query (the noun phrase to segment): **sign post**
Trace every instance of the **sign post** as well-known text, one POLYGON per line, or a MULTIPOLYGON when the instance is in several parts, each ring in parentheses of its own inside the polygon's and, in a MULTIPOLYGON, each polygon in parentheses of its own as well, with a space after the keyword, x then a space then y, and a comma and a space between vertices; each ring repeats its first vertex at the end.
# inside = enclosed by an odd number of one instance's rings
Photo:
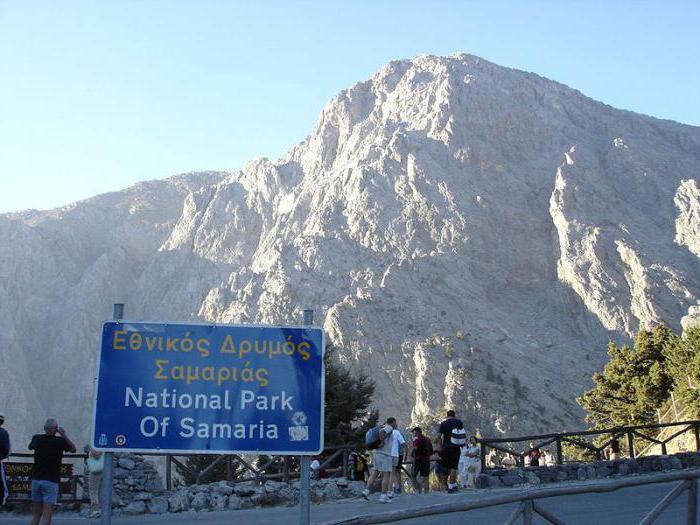
POLYGON ((286 326, 187 324, 124 321, 104 322, 98 367, 92 445, 103 452, 153 452, 183 454, 220 454, 241 453, 275 455, 295 455, 307 458, 323 451, 324 391, 325 386, 323 358, 325 340, 322 328, 308 326, 286 326))
MULTIPOLYGON (((112 503, 113 479, 113 454, 110 452, 106 452, 104 462, 102 484, 100 497, 101 519, 100 521, 101 525, 111 525, 112 503)), ((124 310, 124 304, 118 303, 113 304, 113 320, 119 320, 123 318, 124 310)))
MULTIPOLYGON (((302 454, 300 464, 301 469, 300 472, 300 525, 309 525, 310 521, 310 457, 302 454)), ((308 326, 313 325, 314 314, 314 310, 303 310, 303 325, 308 326)), ((322 423, 321 433, 323 433, 323 421, 322 423)))

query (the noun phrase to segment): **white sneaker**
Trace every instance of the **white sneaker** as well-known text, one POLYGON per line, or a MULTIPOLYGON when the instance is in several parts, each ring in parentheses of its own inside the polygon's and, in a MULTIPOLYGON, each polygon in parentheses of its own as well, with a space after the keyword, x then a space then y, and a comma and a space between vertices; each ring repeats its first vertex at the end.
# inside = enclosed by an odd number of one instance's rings
POLYGON ((378 500, 381 503, 388 503, 390 500, 387 496, 386 494, 381 494, 378 500))
POLYGON ((396 494, 392 491, 389 491, 387 494, 387 498, 391 500, 395 495, 396 494))
POLYGON ((370 492, 368 489, 364 489, 362 492, 362 496, 365 500, 369 500, 369 496, 370 492))

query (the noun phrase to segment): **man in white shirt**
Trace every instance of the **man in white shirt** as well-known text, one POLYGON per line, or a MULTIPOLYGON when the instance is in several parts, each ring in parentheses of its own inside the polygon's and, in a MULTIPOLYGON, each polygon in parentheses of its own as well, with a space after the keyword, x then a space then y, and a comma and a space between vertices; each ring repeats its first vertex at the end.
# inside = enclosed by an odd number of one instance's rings
POLYGON ((403 461, 406 461, 406 448, 405 439, 400 431, 396 430, 392 433, 392 447, 391 451, 392 461, 392 472, 391 489, 387 495, 390 499, 394 497, 394 491, 397 493, 401 493, 401 472, 403 461))
POLYGON ((396 422, 395 418, 391 417, 386 420, 386 424, 382 427, 379 433, 379 446, 373 450, 373 468, 362 495, 365 499, 369 499, 370 489, 377 477, 381 474, 381 492, 379 500, 380 503, 388 503, 390 499, 387 494, 389 492, 392 469, 392 458, 391 454, 393 442, 392 435, 396 426, 396 422))

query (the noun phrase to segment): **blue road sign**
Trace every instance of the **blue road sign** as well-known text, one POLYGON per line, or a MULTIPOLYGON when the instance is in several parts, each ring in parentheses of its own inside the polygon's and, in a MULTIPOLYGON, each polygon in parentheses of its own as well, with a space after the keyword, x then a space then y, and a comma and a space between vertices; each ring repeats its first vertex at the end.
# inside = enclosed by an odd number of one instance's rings
POLYGON ((324 375, 323 354, 325 341, 322 329, 311 327, 189 325, 131 322, 106 322, 103 327, 94 406, 93 447, 107 451, 202 453, 226 453, 230 452, 302 455, 317 454, 323 450, 324 375))

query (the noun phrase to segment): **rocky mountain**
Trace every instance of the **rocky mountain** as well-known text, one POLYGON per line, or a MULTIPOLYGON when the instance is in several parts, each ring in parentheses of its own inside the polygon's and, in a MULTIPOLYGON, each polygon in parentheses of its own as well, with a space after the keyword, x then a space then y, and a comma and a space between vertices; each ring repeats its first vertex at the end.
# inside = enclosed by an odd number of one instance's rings
POLYGON ((447 57, 425 56, 390 63, 370 79, 339 93, 324 108, 315 131, 277 162, 257 158, 236 173, 196 173, 140 184, 121 192, 103 195, 48 212, 31 211, 0 216, 0 383, 8 425, 16 435, 27 436, 50 414, 87 436, 100 322, 110 316, 112 302, 124 302, 129 319, 274 323, 299 323, 301 309, 312 307, 342 362, 369 373, 377 382, 376 405, 383 415, 396 414, 402 424, 426 420, 437 407, 454 406, 471 426, 495 434, 582 428, 582 414, 573 399, 590 385, 590 374, 604 363, 607 339, 626 340, 640 327, 662 321, 679 330, 682 317, 700 312, 700 129, 609 107, 563 85, 530 73, 504 68, 467 54, 447 57))

